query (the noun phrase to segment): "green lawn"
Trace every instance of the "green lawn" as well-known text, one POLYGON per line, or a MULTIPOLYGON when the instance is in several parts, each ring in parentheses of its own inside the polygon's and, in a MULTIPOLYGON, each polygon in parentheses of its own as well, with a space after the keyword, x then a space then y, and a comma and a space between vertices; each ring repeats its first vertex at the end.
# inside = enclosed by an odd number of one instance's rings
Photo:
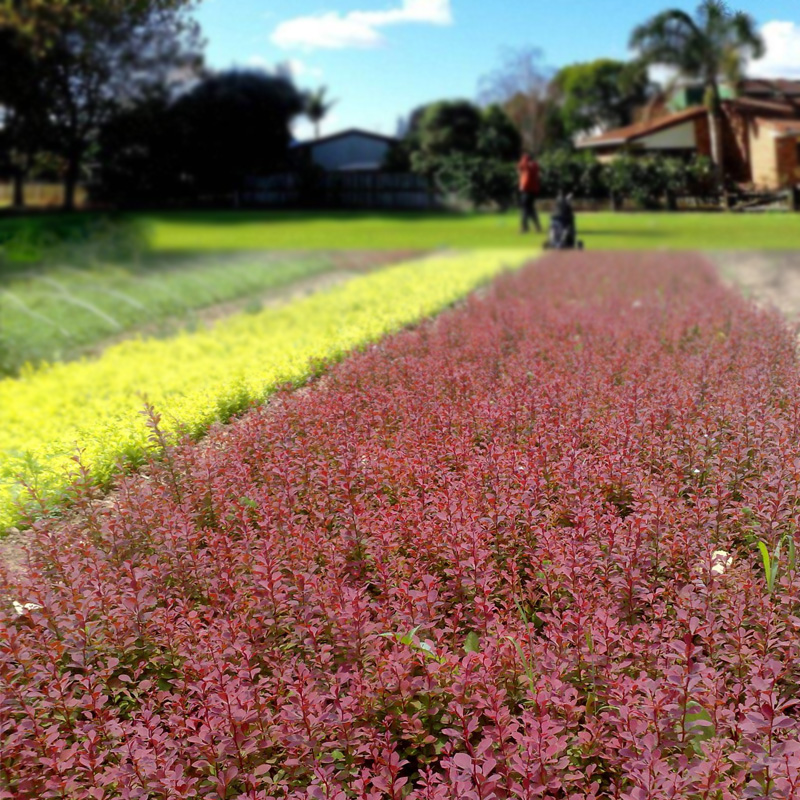
MULTIPOLYGON (((49 250, 74 250, 66 262, 75 263, 77 254, 86 252, 87 243, 103 257, 124 260, 124 255, 145 246, 160 252, 271 250, 406 250, 505 248, 537 250, 544 238, 536 234, 521 237, 516 214, 395 213, 321 212, 167 212, 110 217, 90 214, 54 215, 0 219, 0 273, 42 260, 49 250)), ((587 213, 578 215, 579 231, 589 249, 703 249, 712 250, 753 249, 800 249, 800 214, 650 213, 587 213)))
MULTIPOLYGON (((169 213, 136 217, 144 226, 148 241, 158 250, 231 249, 336 249, 537 248, 543 237, 534 234, 527 238, 520 236, 516 214, 410 214, 251 212, 209 212, 205 213, 169 213)), ((579 215, 578 222, 581 235, 589 249, 800 249, 800 214, 635 213, 631 214, 587 213, 579 215)))

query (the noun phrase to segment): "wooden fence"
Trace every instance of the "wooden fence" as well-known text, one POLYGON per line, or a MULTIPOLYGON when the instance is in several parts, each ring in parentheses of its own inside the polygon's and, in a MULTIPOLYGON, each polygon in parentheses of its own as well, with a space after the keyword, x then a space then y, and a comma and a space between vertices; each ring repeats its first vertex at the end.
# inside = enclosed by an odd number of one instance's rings
MULTIPOLYGON (((64 205, 64 190, 62 184, 30 182, 25 185, 25 195, 26 207, 34 209, 43 209, 58 208, 64 205)), ((0 209, 10 208, 13 203, 13 184, 0 181, 0 209)), ((79 187, 77 192, 76 203, 79 208, 85 206, 87 202, 87 194, 85 190, 79 187)))

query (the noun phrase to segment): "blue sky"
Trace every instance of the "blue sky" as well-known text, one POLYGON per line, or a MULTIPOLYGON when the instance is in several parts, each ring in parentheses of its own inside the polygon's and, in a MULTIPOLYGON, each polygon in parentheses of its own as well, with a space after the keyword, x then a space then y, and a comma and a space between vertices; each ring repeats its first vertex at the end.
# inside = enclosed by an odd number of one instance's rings
MULTIPOLYGON (((325 85, 339 102, 324 126, 325 133, 356 125, 387 134, 395 133, 397 120, 419 104, 444 97, 476 98, 481 78, 501 64, 504 51, 534 47, 542 49, 545 62, 553 67, 599 57, 627 58, 627 39, 633 26, 668 6, 694 10, 696 2, 657 0, 411 0, 204 0, 196 13, 208 42, 208 60, 214 68, 249 65, 270 68, 279 63, 290 63, 299 85, 308 88, 325 85)), ((800 78, 800 2, 796 0, 748 0, 735 6, 753 15, 762 27, 770 49, 765 61, 754 65, 750 73, 800 78)), ((306 135, 308 130, 301 125, 297 135, 306 135)))

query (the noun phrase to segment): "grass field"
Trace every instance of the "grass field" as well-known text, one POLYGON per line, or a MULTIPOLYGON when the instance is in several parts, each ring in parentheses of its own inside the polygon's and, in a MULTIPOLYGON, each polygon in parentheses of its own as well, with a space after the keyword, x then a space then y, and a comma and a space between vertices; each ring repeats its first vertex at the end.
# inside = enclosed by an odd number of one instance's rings
MULTIPOLYGON (((129 215, 115 220, 87 214, 0 219, 0 269, 6 249, 6 270, 14 261, 37 261, 43 248, 63 241, 72 246, 89 238, 100 240, 105 248, 129 248, 132 243, 159 251, 247 250, 270 249, 314 250, 503 249, 538 249, 543 237, 536 234, 521 237, 516 214, 380 213, 337 212, 304 213, 296 212, 178 212, 129 215)), ((579 232, 590 250, 683 250, 800 249, 800 215, 786 214, 604 213, 579 214, 579 232)))
MULTIPOLYGON (((282 212, 220 212, 214 213, 176 213, 138 217, 152 246, 158 250, 292 248, 314 249, 481 248, 531 248, 540 246, 543 237, 536 234, 526 237, 519 235, 517 214, 399 214, 333 213, 306 214, 282 212)), ((579 231, 589 249, 601 250, 638 249, 707 250, 730 249, 800 249, 800 216, 788 214, 743 215, 739 214, 589 213, 578 215, 579 231)))

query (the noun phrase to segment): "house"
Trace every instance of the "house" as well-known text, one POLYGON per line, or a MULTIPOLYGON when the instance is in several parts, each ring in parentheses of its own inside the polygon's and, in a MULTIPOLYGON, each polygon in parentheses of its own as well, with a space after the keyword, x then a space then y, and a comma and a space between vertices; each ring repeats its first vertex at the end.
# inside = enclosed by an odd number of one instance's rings
MULTIPOLYGON (((772 81, 751 79, 740 84, 738 97, 722 100, 721 130, 726 174, 739 184, 770 191, 800 185, 800 81, 772 81)), ((594 151, 600 160, 608 161, 621 154, 646 155, 658 154, 688 158, 695 155, 711 156, 711 140, 708 114, 703 105, 693 105, 686 109, 586 138, 577 143, 578 149, 594 151)))
POLYGON ((290 172, 250 180, 242 202, 263 207, 299 207, 325 209, 388 210, 423 210, 437 207, 439 202, 435 189, 425 176, 411 173, 399 173, 383 170, 387 155, 399 141, 394 138, 358 129, 350 129, 340 133, 305 142, 297 142, 292 145, 294 163, 290 172))
POLYGON ((336 134, 305 142, 295 143, 293 148, 298 157, 315 164, 327 172, 377 172, 381 170, 387 155, 392 148, 398 143, 397 139, 358 129, 351 129, 336 134))

